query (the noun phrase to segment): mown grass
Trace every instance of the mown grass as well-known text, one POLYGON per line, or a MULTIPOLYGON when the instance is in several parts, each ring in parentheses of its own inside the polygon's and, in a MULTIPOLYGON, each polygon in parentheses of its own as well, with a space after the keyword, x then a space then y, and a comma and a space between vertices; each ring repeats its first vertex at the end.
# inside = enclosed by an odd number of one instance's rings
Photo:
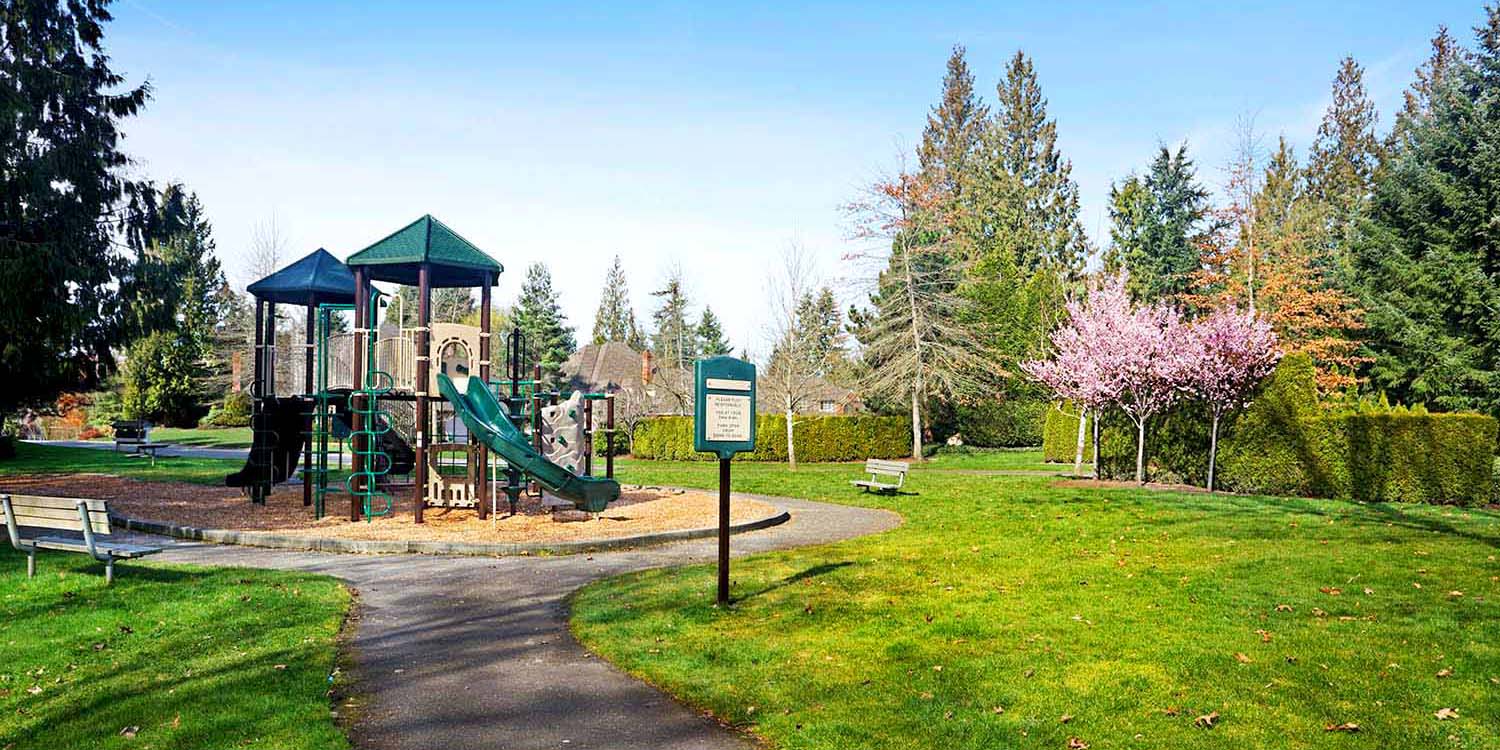
MULTIPOLYGON (((736 489, 890 508, 905 516, 903 527, 874 537, 744 559, 733 565, 734 607, 713 608, 713 567, 650 571, 597 583, 576 596, 572 628, 583 642, 615 663, 722 718, 786 748, 1066 748, 1187 748, 1500 747, 1500 513, 1484 510, 1060 486, 1051 478, 977 475, 917 467, 902 497, 862 496, 846 484, 857 466, 807 466, 793 474, 776 465, 736 464, 736 489), (1359 725, 1356 733, 1326 730, 1347 723, 1359 725), (1458 719, 1438 720, 1443 708, 1457 709, 1458 719), (1194 722, 1212 715, 1212 729, 1194 722)), ((709 487, 717 480, 712 464, 623 462, 623 480, 709 487)))
POLYGON ((252 443, 251 429, 247 427, 227 428, 178 428, 156 427, 150 431, 151 442, 156 442, 195 447, 228 448, 249 448, 252 443))
POLYGON ((225 476, 243 467, 244 460, 212 459, 159 456, 153 466, 149 458, 99 449, 17 443, 15 457, 0 461, 0 476, 16 476, 48 474, 99 473, 155 481, 177 481, 204 484, 222 484, 225 476))
MULTIPOLYGON (((1020 471, 1056 474, 1072 472, 1073 464, 1046 463, 1041 449, 961 449, 957 451, 942 450, 919 465, 923 468, 941 470, 946 469, 984 471, 1020 471)), ((1083 466, 1085 474, 1092 470, 1092 463, 1085 462, 1083 466)))
POLYGON ((24 557, 7 547, 0 551, 0 739, 0 748, 57 750, 67 748, 218 748, 222 747, 343 748, 349 744, 330 716, 330 675, 335 668, 336 638, 350 600, 346 592, 333 578, 295 573, 135 563, 120 564, 114 585, 105 587, 101 566, 77 554, 41 553, 36 579, 25 577, 24 557))

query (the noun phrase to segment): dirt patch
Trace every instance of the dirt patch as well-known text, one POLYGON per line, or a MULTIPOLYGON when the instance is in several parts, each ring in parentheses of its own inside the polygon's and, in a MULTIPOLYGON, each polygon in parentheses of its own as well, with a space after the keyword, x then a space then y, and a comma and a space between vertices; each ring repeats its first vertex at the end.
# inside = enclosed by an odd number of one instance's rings
MULTIPOLYGON (((479 543, 538 543, 608 539, 666 531, 710 527, 717 524, 717 496, 709 492, 625 486, 621 499, 587 521, 560 524, 540 508, 539 501, 525 501, 515 517, 502 513, 482 521, 472 509, 428 508, 421 526, 414 523, 409 489, 391 514, 368 521, 348 522, 348 495, 328 497, 329 516, 315 521, 311 509, 303 506, 300 486, 280 486, 262 506, 251 504, 237 489, 170 482, 149 482, 104 475, 83 474, 0 478, 0 492, 108 499, 114 512, 132 518, 200 528, 288 533, 300 536, 365 540, 448 541, 479 543)), ((775 514, 773 506, 755 500, 736 499, 732 506, 731 523, 749 522, 775 514)))

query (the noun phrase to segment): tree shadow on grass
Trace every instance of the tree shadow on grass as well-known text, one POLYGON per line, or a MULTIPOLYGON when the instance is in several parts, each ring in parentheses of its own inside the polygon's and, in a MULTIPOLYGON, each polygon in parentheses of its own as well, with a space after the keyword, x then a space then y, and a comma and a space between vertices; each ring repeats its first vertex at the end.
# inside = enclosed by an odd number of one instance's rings
POLYGON ((806 569, 771 584, 756 591, 750 592, 735 598, 735 601, 744 601, 799 582, 816 577, 853 565, 849 560, 831 563, 823 563, 806 569))

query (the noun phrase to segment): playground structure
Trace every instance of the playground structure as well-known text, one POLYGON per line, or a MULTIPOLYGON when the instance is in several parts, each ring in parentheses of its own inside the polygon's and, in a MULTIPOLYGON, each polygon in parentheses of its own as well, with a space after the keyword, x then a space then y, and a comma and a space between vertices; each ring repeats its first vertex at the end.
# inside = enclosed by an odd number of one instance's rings
POLYGON ((506 337, 504 378, 491 379, 491 291, 503 267, 429 214, 351 256, 345 264, 321 249, 248 287, 256 302, 255 349, 252 373, 252 447, 244 469, 226 477, 226 485, 242 487, 253 502, 263 504, 275 485, 291 479, 301 462, 303 501, 319 519, 326 514, 329 495, 348 493, 351 522, 389 514, 397 492, 412 491, 415 521, 421 524, 425 507, 472 508, 487 519, 503 493, 513 516, 522 497, 557 498, 543 503, 598 512, 619 496, 611 451, 606 451, 604 478, 592 478, 594 437, 614 433, 613 395, 542 391, 539 366, 528 366, 526 340, 519 328, 506 337), (306 324, 301 393, 278 395, 276 329, 277 304, 306 306, 306 324), (432 288, 480 288, 479 326, 430 322, 432 288), (373 286, 376 281, 417 287, 415 320, 399 299, 373 286), (344 442, 352 454, 349 474, 341 478, 344 442), (605 403, 604 423, 595 427, 594 403, 605 403), (353 331, 341 330, 344 313, 353 314, 353 331))

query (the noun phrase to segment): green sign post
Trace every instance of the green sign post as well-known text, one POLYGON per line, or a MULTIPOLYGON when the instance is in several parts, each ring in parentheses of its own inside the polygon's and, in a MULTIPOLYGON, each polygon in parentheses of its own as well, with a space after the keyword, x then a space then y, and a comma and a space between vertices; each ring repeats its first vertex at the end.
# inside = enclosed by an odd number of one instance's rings
POLYGON ((735 453, 754 451, 756 439, 756 367, 751 363, 725 355, 697 361, 695 367, 695 398, 694 447, 695 451, 716 453, 719 457, 719 495, 718 604, 727 606, 729 602, 729 547, 731 460, 735 453))

